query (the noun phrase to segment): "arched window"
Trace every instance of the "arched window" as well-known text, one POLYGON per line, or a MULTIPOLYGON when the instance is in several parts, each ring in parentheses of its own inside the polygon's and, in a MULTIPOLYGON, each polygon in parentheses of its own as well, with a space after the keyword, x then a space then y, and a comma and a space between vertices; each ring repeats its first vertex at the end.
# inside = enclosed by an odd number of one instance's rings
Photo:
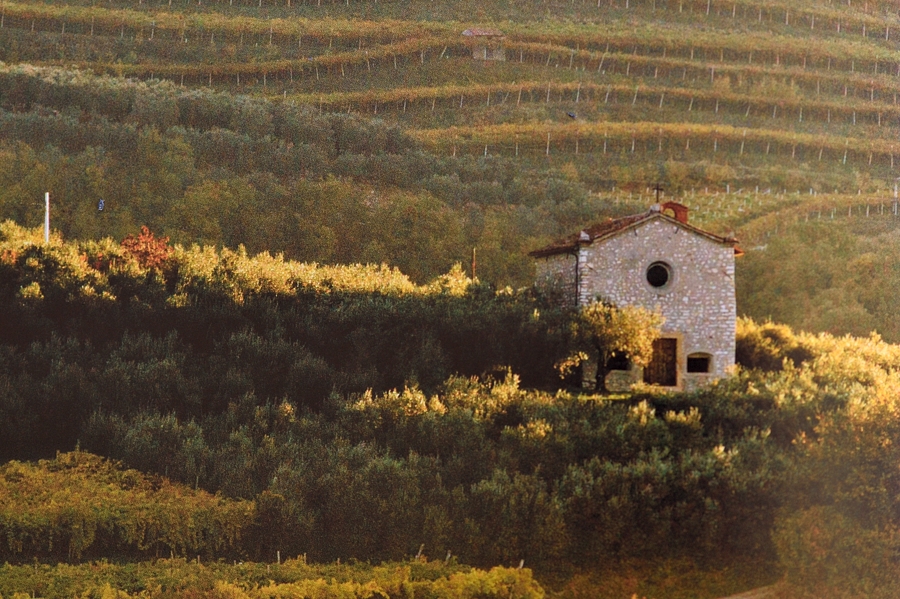
POLYGON ((687 373, 711 373, 712 357, 709 353, 701 353, 692 353, 687 356, 687 373))

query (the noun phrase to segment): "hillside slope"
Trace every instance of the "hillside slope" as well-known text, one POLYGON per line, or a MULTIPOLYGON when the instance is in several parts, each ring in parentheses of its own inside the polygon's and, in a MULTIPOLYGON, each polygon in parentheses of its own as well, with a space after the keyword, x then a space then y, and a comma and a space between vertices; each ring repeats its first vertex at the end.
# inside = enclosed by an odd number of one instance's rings
POLYGON ((329 262, 389 262, 422 282, 479 253, 478 276, 499 284, 526 284, 532 275, 525 251, 598 217, 646 208, 656 183, 692 208, 694 221, 723 232, 735 231, 756 246, 783 219, 886 202, 900 165, 894 141, 899 132, 900 18, 889 2, 666 0, 604 0, 600 2, 296 2, 71 2, 66 4, 5 0, 0 9, 0 136, 0 214, 24 224, 40 223, 40 196, 49 187, 55 199, 54 225, 71 238, 122 237, 144 223, 182 243, 198 241, 283 252, 291 258, 329 262), (501 30, 504 61, 474 60, 473 41, 460 33, 471 26, 501 30))
MULTIPOLYGON (((404 560, 425 545, 430 556, 458 555, 466 564, 515 566, 525 559, 544 583, 572 579, 565 596, 602 596, 597 588, 671 597, 672 567, 684 572, 719 571, 724 579, 762 585, 783 571, 795 597, 896 597, 897 451, 900 350, 875 336, 857 338, 796 334, 785 326, 738 322, 738 374, 695 393, 664 393, 645 387, 625 396, 599 397, 553 389, 523 389, 519 381, 547 374, 565 346, 567 322, 526 295, 471 284, 457 269, 428 286, 417 286, 396 271, 371 267, 319 267, 213 248, 177 249, 159 262, 108 242, 35 244, 36 233, 5 224, 0 252, 0 332, 0 456, 22 460, 82 448, 193 487, 193 492, 157 478, 119 472, 89 456, 59 456, 54 464, 0 466, 0 557, 12 563, 96 557, 149 558, 155 553, 272 560, 273 555, 307 555, 313 560, 404 560), (633 580, 660 581, 653 593, 633 580)), ((36 572, 8 569, 18 577, 36 572)))

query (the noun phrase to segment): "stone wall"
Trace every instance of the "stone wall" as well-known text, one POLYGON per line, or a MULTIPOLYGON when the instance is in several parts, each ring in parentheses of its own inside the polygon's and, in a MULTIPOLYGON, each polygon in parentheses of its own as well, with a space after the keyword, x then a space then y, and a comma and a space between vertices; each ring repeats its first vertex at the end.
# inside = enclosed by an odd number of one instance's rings
POLYGON ((574 254, 555 254, 550 256, 537 259, 535 264, 536 270, 536 277, 535 284, 540 292, 550 297, 552 302, 562 306, 576 306, 576 290, 575 286, 576 276, 576 263, 574 254))
POLYGON ((472 57, 477 60, 494 61, 506 61, 506 54, 505 49, 502 44, 495 43, 493 44, 485 44, 477 45, 472 48, 472 57))
POLYGON ((618 305, 635 305, 657 310, 665 317, 662 336, 679 338, 678 356, 679 387, 694 388, 713 378, 728 375, 734 366, 736 311, 734 284, 734 251, 731 245, 691 231, 661 216, 643 222, 608 239, 582 246, 579 251, 579 304, 585 304, 600 298, 618 305), (662 262, 669 266, 671 277, 666 285, 655 289, 647 280, 647 268, 655 262, 662 262), (711 357, 710 374, 686 373, 687 356, 693 353, 707 354, 711 357))

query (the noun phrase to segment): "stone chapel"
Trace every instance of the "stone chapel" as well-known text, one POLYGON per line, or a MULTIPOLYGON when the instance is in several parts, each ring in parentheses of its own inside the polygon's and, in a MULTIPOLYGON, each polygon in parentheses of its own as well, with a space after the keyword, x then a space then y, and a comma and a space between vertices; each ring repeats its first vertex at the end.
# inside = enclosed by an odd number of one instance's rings
MULTIPOLYGON (((654 343, 652 362, 643 370, 632 366, 625 357, 616 357, 609 365, 612 369, 606 380, 609 390, 624 390, 639 380, 675 390, 691 390, 730 373, 735 361, 736 308, 734 274, 734 258, 742 254, 735 238, 719 236, 688 224, 688 208, 676 202, 653 205, 647 212, 594 224, 573 235, 529 254, 536 259, 537 285, 558 294, 566 304, 579 307, 600 298, 618 306, 635 305, 659 311, 665 318, 660 338, 654 343)), ((586 384, 596 377, 595 365, 583 374, 586 384)))

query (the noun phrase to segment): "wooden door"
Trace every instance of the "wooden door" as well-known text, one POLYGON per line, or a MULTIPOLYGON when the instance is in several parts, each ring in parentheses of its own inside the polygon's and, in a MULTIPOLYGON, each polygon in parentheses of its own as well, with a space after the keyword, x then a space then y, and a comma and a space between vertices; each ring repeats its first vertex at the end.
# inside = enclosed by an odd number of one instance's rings
POLYGON ((669 338, 661 338, 653 341, 653 355, 650 363, 644 370, 644 383, 673 387, 677 385, 677 339, 669 338))

